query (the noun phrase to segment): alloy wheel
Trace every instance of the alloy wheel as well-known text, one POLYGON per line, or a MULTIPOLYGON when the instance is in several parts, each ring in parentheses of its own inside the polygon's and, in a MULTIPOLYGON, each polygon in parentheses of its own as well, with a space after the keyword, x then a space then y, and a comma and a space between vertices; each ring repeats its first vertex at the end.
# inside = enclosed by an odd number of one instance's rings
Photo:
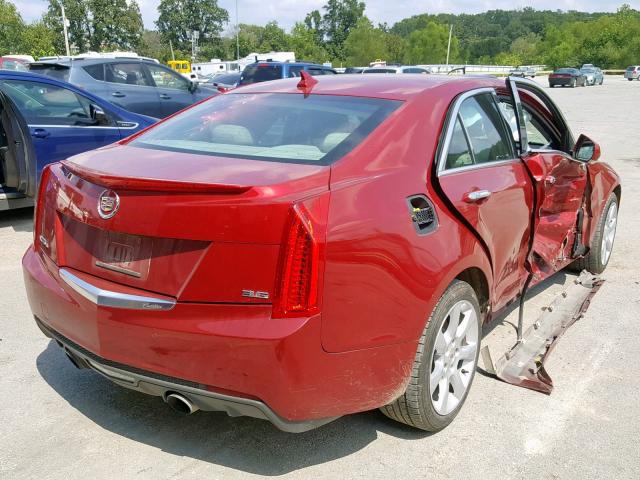
POLYGON ((440 415, 447 415, 454 411, 463 399, 470 385, 476 365, 477 353, 480 334, 477 313, 472 304, 466 300, 462 300, 453 305, 445 317, 437 335, 431 362, 431 368, 429 380, 429 393, 434 410, 440 415))
POLYGON ((607 265, 613 249, 617 225, 617 218, 618 210, 617 205, 614 201, 610 206, 607 212, 605 222, 603 226, 603 232, 601 246, 601 261, 603 266, 607 265))

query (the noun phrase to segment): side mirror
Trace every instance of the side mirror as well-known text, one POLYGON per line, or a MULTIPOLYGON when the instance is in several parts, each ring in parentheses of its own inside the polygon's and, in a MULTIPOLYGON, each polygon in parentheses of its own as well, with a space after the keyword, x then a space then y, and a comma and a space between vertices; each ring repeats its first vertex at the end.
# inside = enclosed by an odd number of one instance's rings
POLYGON ((190 93, 194 93, 196 92, 198 88, 198 84, 195 82, 191 80, 190 79, 188 89, 190 93))
POLYGON ((94 104, 90 104, 90 114, 91 118, 96 125, 109 125, 110 123, 109 118, 102 108, 94 104))
POLYGON ((585 135, 580 135, 573 150, 574 158, 580 161, 585 162, 597 161, 601 155, 601 149, 598 143, 595 142, 585 135))

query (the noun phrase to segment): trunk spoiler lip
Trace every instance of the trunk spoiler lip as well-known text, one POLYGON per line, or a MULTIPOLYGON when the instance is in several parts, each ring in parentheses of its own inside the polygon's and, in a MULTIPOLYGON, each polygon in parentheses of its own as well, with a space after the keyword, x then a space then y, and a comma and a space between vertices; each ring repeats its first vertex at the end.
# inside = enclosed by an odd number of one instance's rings
POLYGON ((139 178, 115 175, 85 167, 71 161, 67 160, 61 162, 63 169, 91 183, 108 188, 129 191, 162 192, 173 193, 193 193, 197 194, 206 193, 231 194, 239 194, 244 193, 250 190, 252 186, 228 184, 203 183, 151 178, 139 178))

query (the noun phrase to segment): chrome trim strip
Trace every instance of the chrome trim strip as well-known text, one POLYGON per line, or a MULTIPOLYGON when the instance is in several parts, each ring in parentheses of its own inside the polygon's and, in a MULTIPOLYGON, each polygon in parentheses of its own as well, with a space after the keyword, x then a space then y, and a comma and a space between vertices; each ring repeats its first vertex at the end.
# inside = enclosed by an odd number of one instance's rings
POLYGON ((77 293, 98 306, 126 309, 143 310, 170 310, 175 307, 176 301, 162 298, 125 294, 101 289, 81 279, 66 269, 62 268, 58 272, 62 280, 77 293))
POLYGON ((463 172, 471 170, 476 170, 480 169, 493 167, 502 166, 509 164, 513 164, 520 163, 521 160, 518 158, 514 158, 516 159, 511 159, 499 161, 487 162, 460 167, 448 169, 442 171, 438 173, 439 177, 463 172))
POLYGON ((120 130, 121 128, 125 129, 129 129, 129 127, 109 126, 82 125, 47 125, 33 124, 29 124, 28 127, 33 128, 71 128, 94 129, 101 129, 120 130))

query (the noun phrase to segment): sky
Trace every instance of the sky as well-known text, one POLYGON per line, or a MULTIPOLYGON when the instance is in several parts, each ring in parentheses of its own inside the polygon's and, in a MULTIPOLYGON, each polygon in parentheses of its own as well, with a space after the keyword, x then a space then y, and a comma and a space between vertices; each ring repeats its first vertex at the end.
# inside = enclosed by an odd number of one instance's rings
MULTIPOLYGON (((386 22, 390 25, 401 19, 423 13, 477 13, 492 9, 514 9, 530 6, 537 9, 595 11, 615 11, 624 3, 629 3, 633 8, 640 9, 640 0, 431 0, 364 0, 367 6, 365 13, 374 23, 386 22)), ((262 25, 274 19, 288 31, 296 21, 301 21, 309 11, 322 8, 327 0, 238 0, 239 23, 248 23, 262 25)), ((48 0, 10 0, 16 4, 23 18, 27 21, 37 20, 45 11, 48 4, 48 0)), ((157 6, 160 0, 138 0, 146 28, 154 28, 154 22, 158 17, 157 6)), ((229 11, 231 24, 236 24, 235 0, 218 0, 218 4, 229 11)))

